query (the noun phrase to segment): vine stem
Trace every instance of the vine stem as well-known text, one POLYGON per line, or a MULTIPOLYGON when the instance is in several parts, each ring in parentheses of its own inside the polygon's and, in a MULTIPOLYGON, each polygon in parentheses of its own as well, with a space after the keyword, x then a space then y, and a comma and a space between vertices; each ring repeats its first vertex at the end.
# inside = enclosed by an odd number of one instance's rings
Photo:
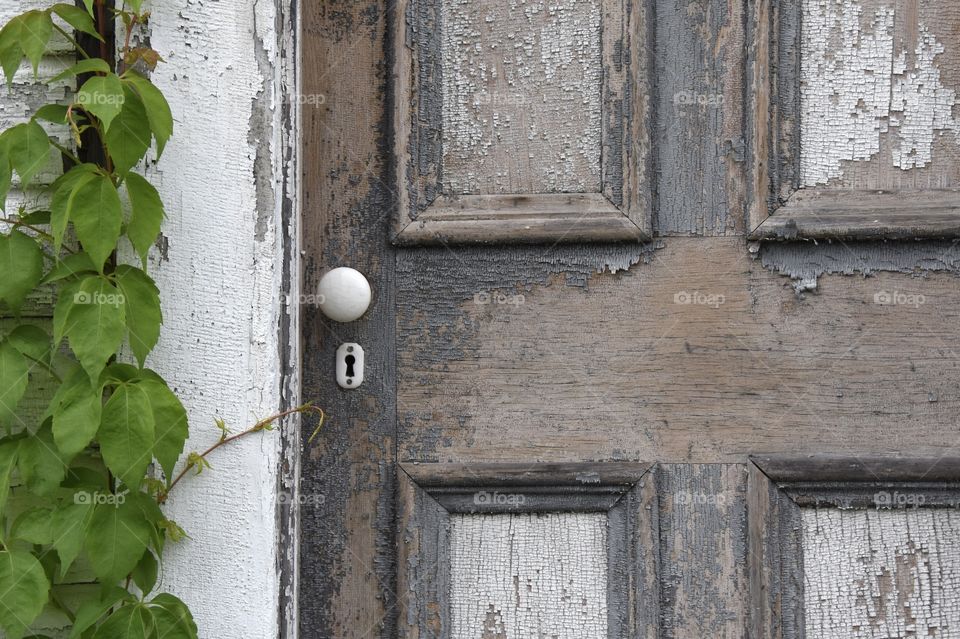
POLYGON ((249 428, 241 432, 229 436, 223 435, 219 440, 186 464, 166 489, 158 493, 156 498, 158 503, 165 503, 170 492, 190 471, 197 466, 199 460, 204 460, 213 452, 224 445, 250 435, 267 429, 276 421, 293 414, 309 412, 317 412, 320 416, 320 421, 317 427, 311 435, 308 442, 312 440, 322 427, 326 417, 324 411, 320 408, 307 404, 280 412, 257 422, 249 428))
MULTIPOLYGON (((55 238, 50 234, 38 227, 24 222, 18 219, 0 216, 0 223, 4 223, 9 224, 15 227, 20 226, 31 230, 38 234, 41 237, 52 244, 54 243, 55 238)), ((61 247, 71 253, 77 252, 68 246, 66 244, 61 247)))

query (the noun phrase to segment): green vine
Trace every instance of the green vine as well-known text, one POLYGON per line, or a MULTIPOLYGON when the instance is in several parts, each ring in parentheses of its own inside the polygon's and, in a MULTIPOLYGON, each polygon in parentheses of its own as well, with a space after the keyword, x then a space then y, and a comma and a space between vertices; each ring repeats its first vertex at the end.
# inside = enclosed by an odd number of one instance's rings
POLYGON ((275 422, 289 413, 318 410, 306 405, 270 417, 233 436, 220 421, 220 441, 202 453, 189 453, 179 473, 174 474, 188 435, 187 413, 173 390, 144 363, 158 341, 162 319, 158 287, 145 270, 148 251, 158 237, 165 209, 152 183, 134 171, 152 146, 158 159, 174 131, 173 117, 163 93, 139 69, 151 69, 162 59, 153 49, 131 46, 131 33, 149 18, 138 0, 129 0, 118 10, 110 9, 100 0, 84 0, 84 8, 65 4, 29 11, 10 20, 0 31, 0 63, 9 86, 24 57, 32 65, 34 76, 55 32, 74 45, 80 61, 50 81, 76 78, 80 85, 69 104, 44 104, 29 119, 0 133, 0 229, 0 310, 8 319, 0 321, 0 507, 0 625, 8 639, 24 638, 45 607, 59 609, 71 622, 70 638, 196 639, 197 629, 187 605, 169 593, 154 593, 165 544, 187 534, 159 508, 185 474, 209 467, 208 454, 237 438, 271 429, 275 422), (53 152, 62 156, 66 171, 49 186, 49 206, 33 211, 22 205, 13 213, 6 204, 14 172, 23 190, 49 163, 53 152), (91 52, 78 44, 77 31, 104 43, 109 20, 121 22, 125 32, 117 71, 104 45, 91 52), (25 317, 24 306, 52 293, 54 302, 52 324, 25 317), (65 605, 65 586, 78 581, 78 574, 101 585, 77 603, 65 605), (31 390, 53 397, 39 417, 23 419, 22 402, 31 390), (117 263, 117 249, 128 244, 140 258, 140 265, 117 263), (73 146, 58 143, 41 124, 70 133, 73 146), (135 364, 120 360, 125 342, 135 364))

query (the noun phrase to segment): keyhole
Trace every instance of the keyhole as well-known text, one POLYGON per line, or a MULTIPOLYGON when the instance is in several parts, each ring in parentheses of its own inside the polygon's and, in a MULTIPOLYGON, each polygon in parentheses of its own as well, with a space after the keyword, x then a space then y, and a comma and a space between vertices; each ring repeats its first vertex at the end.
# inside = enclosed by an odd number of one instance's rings
POLYGON ((354 365, 356 359, 354 355, 350 354, 345 357, 345 362, 347 367, 346 371, 346 375, 349 379, 355 376, 354 365))

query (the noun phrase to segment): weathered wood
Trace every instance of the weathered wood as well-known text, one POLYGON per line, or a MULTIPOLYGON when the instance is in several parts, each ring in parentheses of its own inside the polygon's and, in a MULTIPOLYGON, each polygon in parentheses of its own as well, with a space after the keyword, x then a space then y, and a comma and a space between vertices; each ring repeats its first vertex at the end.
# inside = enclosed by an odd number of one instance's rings
POLYGON ((659 503, 661 573, 659 581, 661 617, 660 638, 740 636, 746 626, 750 610, 745 498, 747 485, 744 466, 739 464, 719 465, 666 464, 656 467, 659 503))
POLYGON ((848 456, 823 453, 816 453, 802 456, 792 455, 770 455, 752 456, 750 460, 775 482, 783 483, 800 482, 830 482, 937 481, 960 482, 960 457, 950 456, 920 458, 905 456, 901 454, 848 456))
POLYGON ((651 467, 650 463, 620 462, 605 462, 601 464, 593 463, 575 463, 561 464, 539 463, 522 464, 494 463, 462 464, 457 463, 441 464, 429 464, 407 463, 402 468, 419 485, 425 488, 492 486, 549 487, 631 486, 638 482, 651 467))

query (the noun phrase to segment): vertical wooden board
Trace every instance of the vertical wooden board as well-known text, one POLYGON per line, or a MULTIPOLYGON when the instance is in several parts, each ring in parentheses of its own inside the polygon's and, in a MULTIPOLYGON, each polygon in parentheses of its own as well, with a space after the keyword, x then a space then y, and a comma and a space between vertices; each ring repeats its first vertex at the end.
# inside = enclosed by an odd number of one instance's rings
POLYGON ((661 638, 741 636, 749 617, 749 585, 747 561, 746 493, 747 477, 744 465, 663 464, 656 469, 660 503, 661 638))
POLYGON ((833 508, 803 508, 802 512, 804 555, 804 603, 806 636, 819 639, 930 637, 955 637, 960 629, 960 513, 955 509, 925 508, 901 510, 844 510, 833 508))
POLYGON ((658 199, 654 228, 663 235, 719 235, 742 232, 744 228, 745 184, 743 101, 745 53, 744 24, 744 3, 737 0, 667 0, 656 5, 655 73, 657 101, 654 142, 658 199))
POLYGON ((943 189, 960 186, 960 116, 956 107, 960 78, 960 6, 952 0, 827 0, 804 0, 800 83, 801 101, 801 179, 804 186, 826 185, 868 190, 943 189))
POLYGON ((443 188, 449 194, 520 194, 600 191, 601 122, 601 9, 599 0, 575 0, 487 3, 468 0, 442 2, 441 48, 443 96, 443 188))
POLYGON ((564 639, 607 636, 607 522, 604 513, 521 513, 500 515, 451 515, 451 639, 505 639, 509 637, 544 636, 564 639))
POLYGON ((302 19, 302 84, 304 94, 316 98, 303 106, 303 228, 304 300, 302 324, 303 396, 327 411, 327 423, 312 442, 307 441, 317 424, 309 419, 304 422, 300 496, 301 500, 299 634, 303 639, 393 637, 395 621, 394 452, 395 421, 393 336, 394 332, 393 253, 386 238, 390 214, 396 200, 388 159, 386 28, 392 5, 373 0, 361 2, 320 1, 304 4, 302 19), (317 281, 327 269, 338 266, 354 267, 367 275, 375 293, 371 308, 361 321, 339 325, 326 319, 315 305, 317 281), (346 340, 361 343, 367 356, 363 387, 346 392, 335 384, 334 350, 346 340))

